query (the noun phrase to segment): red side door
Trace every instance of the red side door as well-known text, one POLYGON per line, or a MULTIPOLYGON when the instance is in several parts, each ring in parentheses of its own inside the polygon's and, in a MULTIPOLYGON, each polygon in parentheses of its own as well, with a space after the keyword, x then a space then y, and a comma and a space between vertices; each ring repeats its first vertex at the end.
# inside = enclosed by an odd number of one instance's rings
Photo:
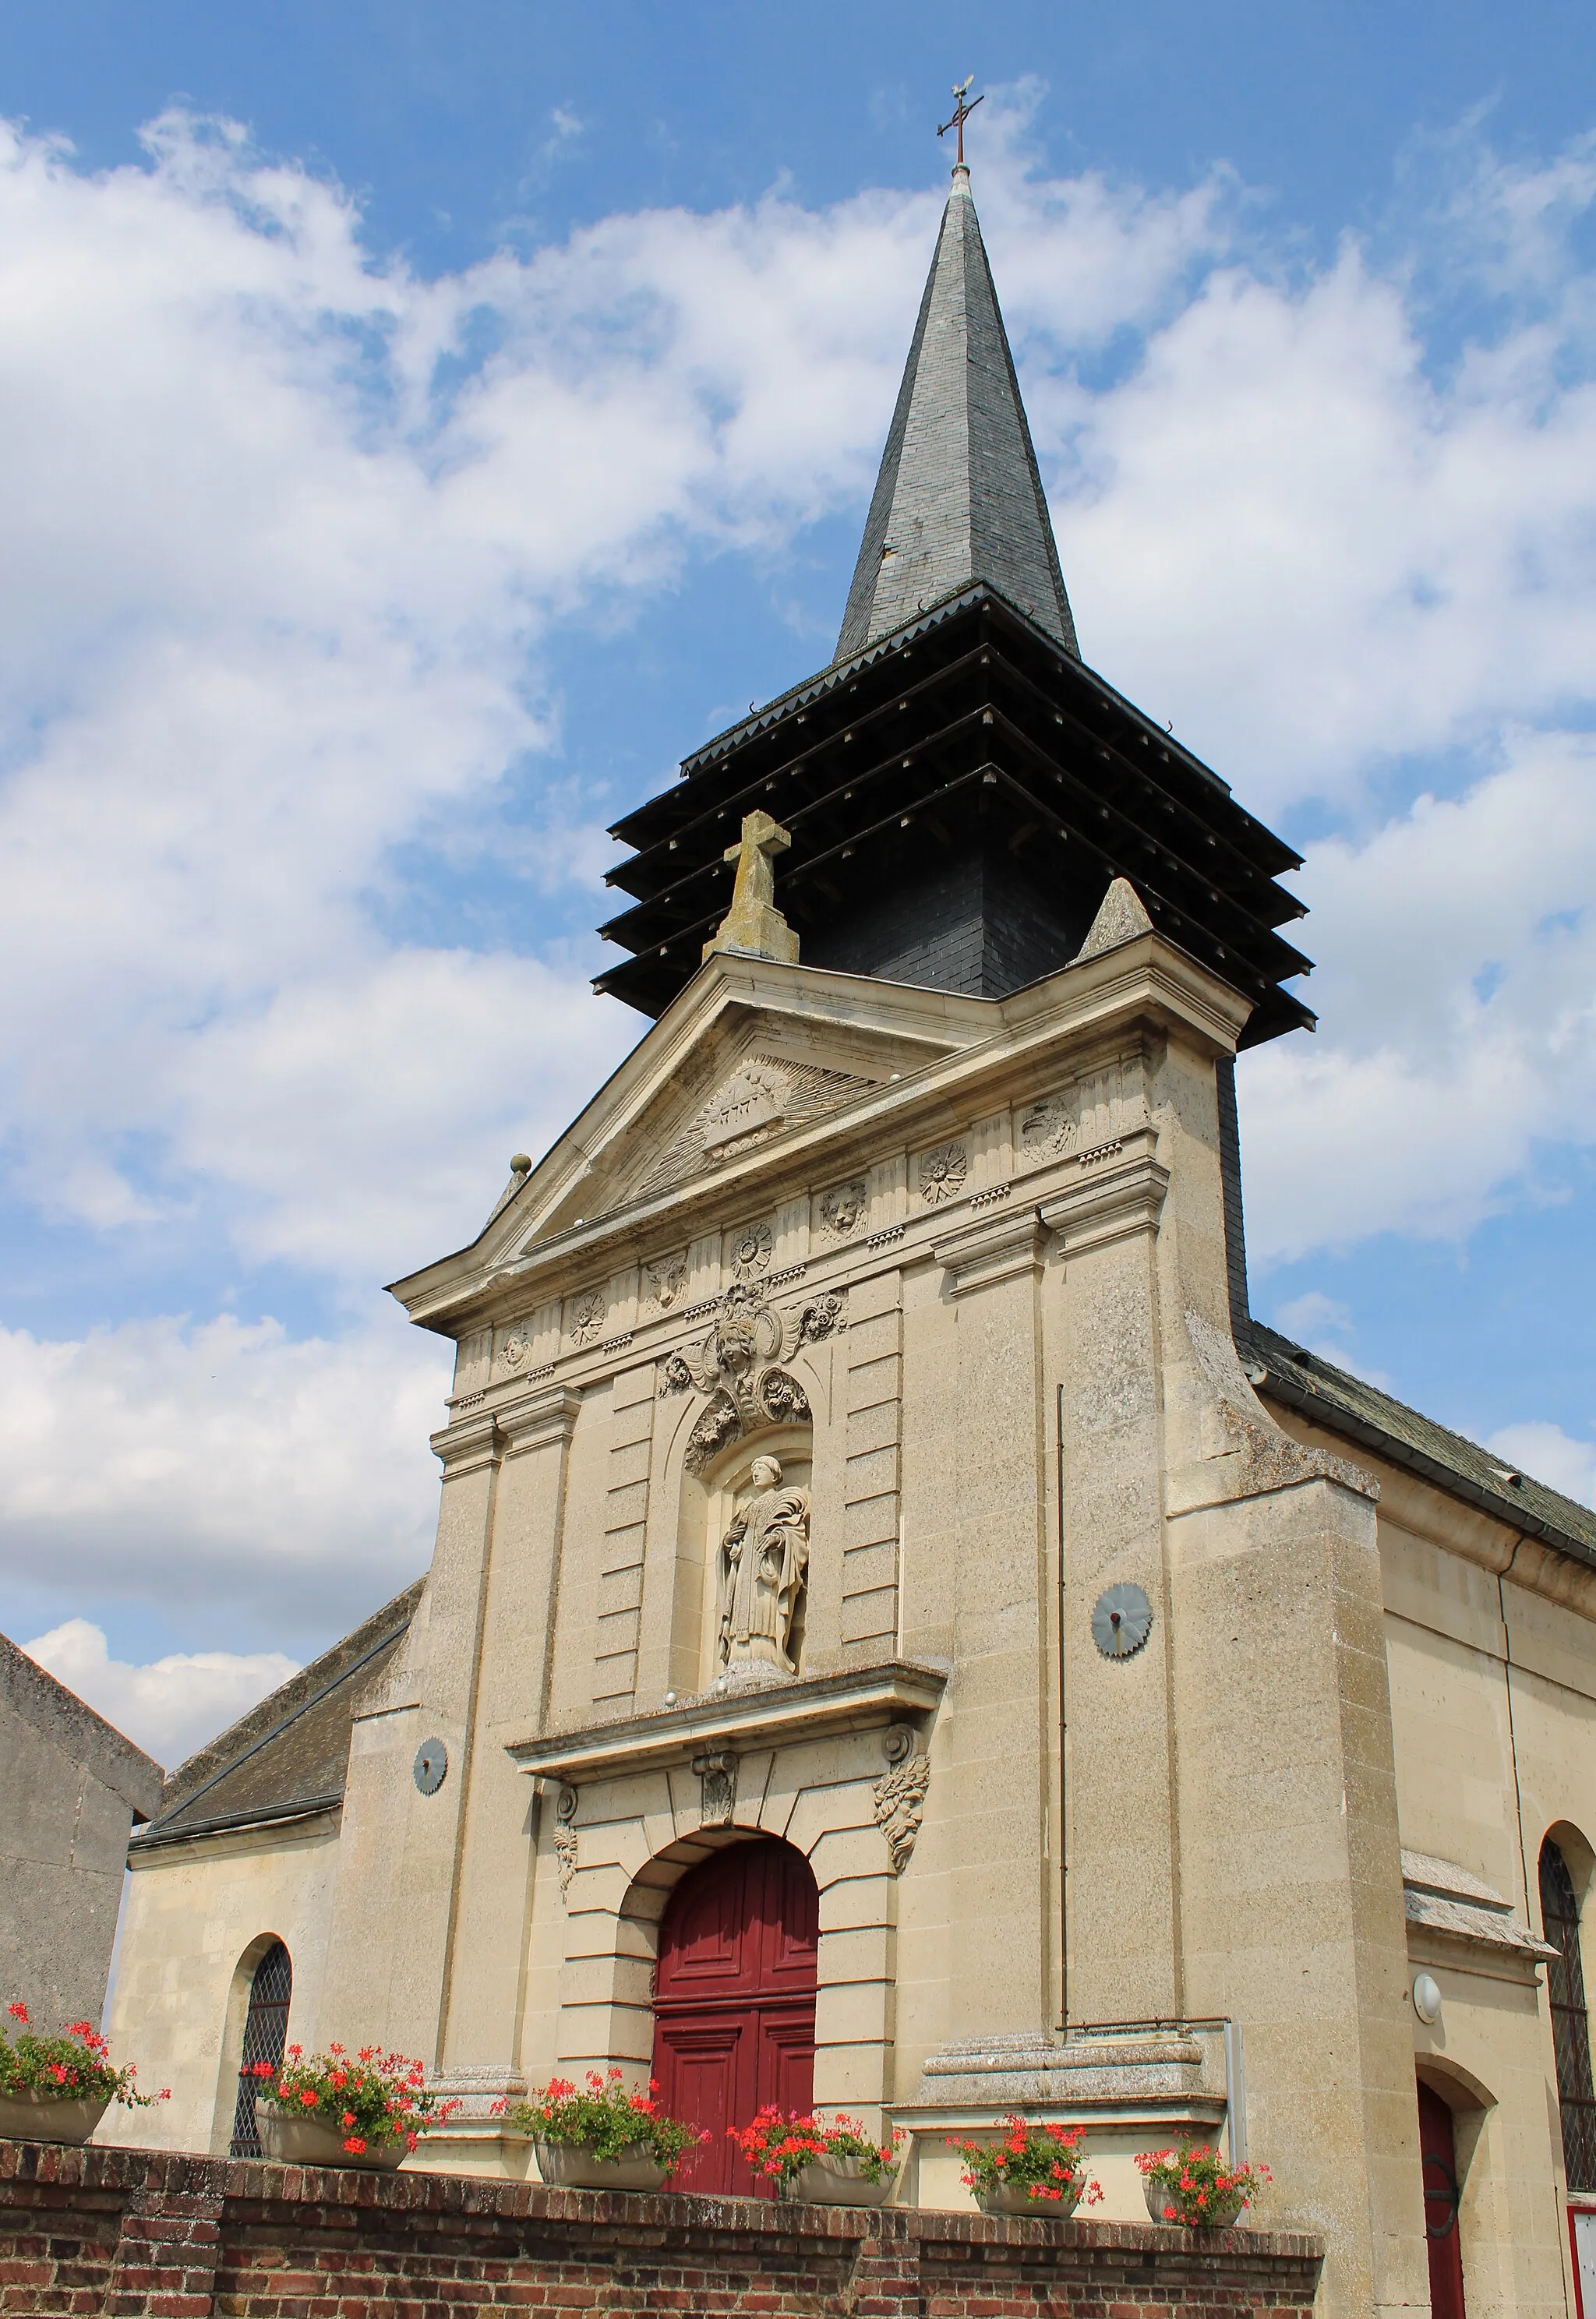
POLYGON ((818 1913, 818 1891, 805 1857, 777 1838, 733 1845, 690 1872, 673 1892, 662 1924, 656 1984, 654 2072, 665 2109, 709 2131, 710 2142, 672 2178, 672 2186, 702 2192, 757 2195, 763 2189, 730 2143, 727 2129, 746 2125, 767 2102, 804 2113, 812 2105, 818 1913))
POLYGON ((1442 2097, 1420 2080, 1418 2094, 1432 2319, 1465 2319, 1464 2279, 1458 2221, 1459 2199, 1452 2110, 1442 2097))

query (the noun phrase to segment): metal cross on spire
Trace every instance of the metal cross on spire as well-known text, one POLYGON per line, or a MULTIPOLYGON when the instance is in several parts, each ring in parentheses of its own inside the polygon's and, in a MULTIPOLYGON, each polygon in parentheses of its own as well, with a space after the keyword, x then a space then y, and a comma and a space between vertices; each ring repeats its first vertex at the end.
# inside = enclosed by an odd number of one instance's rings
POLYGON ((967 95, 974 78, 973 71, 962 84, 955 85, 952 90, 956 102, 953 114, 948 122, 938 126, 937 132, 940 139, 951 128, 957 131, 957 166, 964 166, 963 131, 965 122, 978 104, 984 101, 984 94, 967 103, 967 95))

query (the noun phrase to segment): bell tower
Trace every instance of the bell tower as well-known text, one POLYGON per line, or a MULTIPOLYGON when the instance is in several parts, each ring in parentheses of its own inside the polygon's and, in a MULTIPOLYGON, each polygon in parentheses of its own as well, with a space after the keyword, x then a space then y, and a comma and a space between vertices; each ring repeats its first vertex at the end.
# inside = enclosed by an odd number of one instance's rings
POLYGON ((519 1169, 474 1243, 395 1285, 412 1320, 457 1342, 438 1540, 424 1609, 352 1746, 325 2013, 341 2027, 380 1980, 393 2038, 434 2053, 495 2131, 488 2092, 600 2067, 663 2077, 718 2115, 772 2089, 906 2131, 906 2197, 930 2207, 969 2204, 948 2138, 1009 2111, 1081 2125, 1114 2220, 1146 2215, 1134 2154, 1187 2135, 1258 2144, 1283 2188, 1263 2219, 1325 2231, 1327 2308, 1348 2319, 1421 2301, 1424 2267, 1399 1845, 1373 1483, 1342 1457, 1285 1437, 1254 1393, 1234 1340, 1245 1298, 1232 1074, 1237 1049, 1310 1024, 1283 876, 1298 860, 1204 763, 1084 663, 963 159, 950 192, 833 660, 683 762, 679 780, 617 824, 626 907, 603 930, 625 955, 599 982, 649 1019, 637 1048, 535 1169, 519 1169), (430 1790, 413 1773, 420 1739, 457 1769, 430 1790))

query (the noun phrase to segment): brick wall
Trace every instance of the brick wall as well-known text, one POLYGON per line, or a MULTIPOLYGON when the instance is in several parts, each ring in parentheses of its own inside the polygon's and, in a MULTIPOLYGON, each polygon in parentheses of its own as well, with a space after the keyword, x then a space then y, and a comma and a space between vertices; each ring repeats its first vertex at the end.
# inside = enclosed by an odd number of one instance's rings
POLYGON ((1235 2232, 1216 2242, 1150 2226, 987 2218, 909 2210, 874 2213, 708 2197, 609 2196, 427 2173, 380 2176, 112 2149, 76 2151, 0 2141, 0 2314, 107 2314, 109 2319, 463 2319, 465 2314, 726 2314, 735 2319, 1309 2319, 1321 2257, 1318 2241, 1235 2232))

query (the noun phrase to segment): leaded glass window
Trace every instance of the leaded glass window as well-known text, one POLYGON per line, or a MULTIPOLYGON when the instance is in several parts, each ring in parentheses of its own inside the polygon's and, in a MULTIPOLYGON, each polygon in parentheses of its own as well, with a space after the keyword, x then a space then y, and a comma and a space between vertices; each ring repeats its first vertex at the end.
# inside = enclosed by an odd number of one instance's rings
POLYGON ((230 2152, 234 2157, 260 2156, 256 2102, 259 2080, 254 2073, 257 2063, 265 2062, 275 2069, 284 2059, 292 1984, 292 1966, 288 1951, 279 1940, 270 1946, 257 1965, 252 1980, 240 2060, 240 2070, 230 2152))
POLYGON ((1558 1953, 1546 1966, 1567 2188, 1580 2191, 1596 2189, 1596 2103, 1580 1945, 1579 1909, 1573 1881, 1560 1848, 1549 1838, 1541 1848, 1539 1878, 1544 1937, 1558 1953))

